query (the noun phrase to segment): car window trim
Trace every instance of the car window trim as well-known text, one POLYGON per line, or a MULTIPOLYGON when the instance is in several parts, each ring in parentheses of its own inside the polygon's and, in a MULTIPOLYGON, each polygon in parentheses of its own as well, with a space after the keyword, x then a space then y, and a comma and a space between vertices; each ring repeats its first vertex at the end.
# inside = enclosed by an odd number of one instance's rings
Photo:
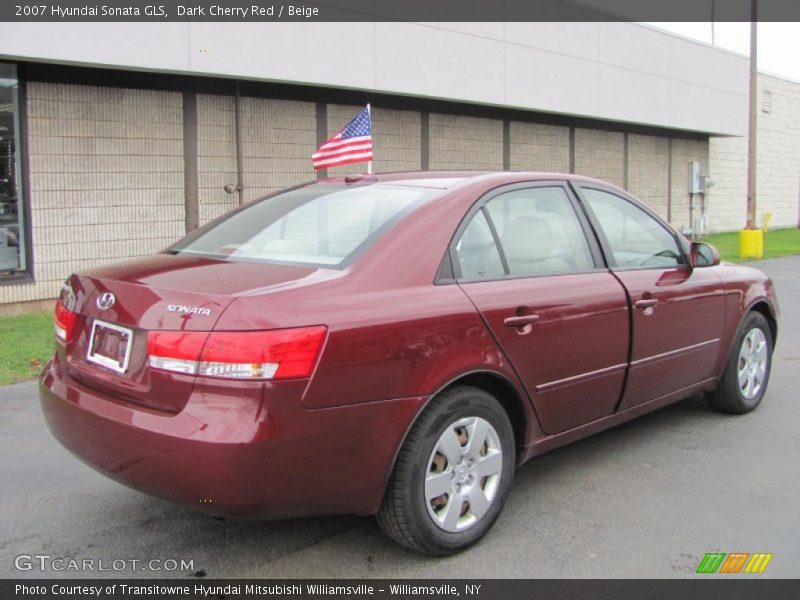
POLYGON ((564 186, 571 204, 581 226, 581 230, 589 247, 595 267, 594 271, 599 270, 608 270, 608 265, 601 246, 595 236, 594 230, 581 205, 579 199, 570 184, 570 180, 565 180, 564 186))
MULTIPOLYGON (((441 267, 434 282, 440 284, 485 282, 593 273, 608 270, 601 248, 591 229, 591 224, 585 216, 567 179, 553 179, 551 180, 535 180, 505 184, 488 190, 477 199, 461 219, 451 239, 446 252, 449 256, 452 278, 445 277, 441 267), (484 207, 489 201, 502 194, 523 189, 531 189, 541 187, 557 187, 563 190, 579 224, 579 228, 588 247, 594 265, 593 269, 559 273, 522 275, 508 273, 504 260, 504 268, 507 274, 501 277, 495 277, 473 280, 464 278, 457 260, 456 246, 464 231, 471 221, 484 207)), ((502 257, 506 257, 490 216, 485 210, 491 228, 495 244, 502 257)))
POLYGON ((512 274, 490 278, 482 279, 457 278, 454 283, 463 284, 508 281, 524 279, 537 279, 547 277, 562 277, 582 275, 593 274, 600 272, 608 272, 609 269, 596 267, 597 268, 563 272, 559 272, 535 274, 512 274))
POLYGON ((662 270, 669 268, 688 268, 689 263, 685 245, 681 241, 681 236, 676 230, 649 207, 632 196, 619 190, 593 183, 573 181, 569 182, 574 192, 582 211, 591 225, 593 233, 603 253, 605 261, 609 269, 617 271, 662 270), (655 220, 673 239, 679 251, 679 263, 673 267, 657 266, 635 266, 625 267, 617 265, 612 248, 596 216, 583 192, 584 188, 604 192, 617 197, 630 204, 655 220))
POLYGON ((507 259, 504 248, 498 234, 497 229, 491 216, 486 207, 486 203, 483 203, 479 212, 482 212, 491 232, 495 245, 498 251, 501 263, 506 277, 511 274, 510 268, 507 259))

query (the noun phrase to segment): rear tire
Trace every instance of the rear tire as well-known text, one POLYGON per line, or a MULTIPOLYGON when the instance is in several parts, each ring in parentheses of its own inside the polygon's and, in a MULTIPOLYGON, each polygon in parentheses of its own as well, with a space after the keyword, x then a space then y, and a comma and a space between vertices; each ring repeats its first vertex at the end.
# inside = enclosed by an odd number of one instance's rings
POLYGON ((462 386, 445 391, 432 400, 413 425, 398 455, 377 519, 385 533, 400 544, 415 551, 434 556, 446 556, 464 549, 482 538, 493 525, 504 505, 512 480, 516 462, 513 430, 507 414, 495 398, 482 390, 472 387, 462 386))
POLYGON ((710 404, 718 411, 731 414, 743 414, 753 411, 760 403, 766 391, 771 369, 773 346, 771 330, 765 317, 757 312, 750 312, 745 317, 740 326, 722 377, 716 389, 707 395, 710 404))

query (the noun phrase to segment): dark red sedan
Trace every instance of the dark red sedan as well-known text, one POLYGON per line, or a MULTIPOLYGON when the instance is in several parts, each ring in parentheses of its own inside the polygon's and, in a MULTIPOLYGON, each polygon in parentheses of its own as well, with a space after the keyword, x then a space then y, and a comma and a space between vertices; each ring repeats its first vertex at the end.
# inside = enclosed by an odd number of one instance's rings
POLYGON ((766 394, 779 313, 771 280, 757 269, 720 263, 713 247, 689 242, 627 192, 594 179, 562 174, 426 172, 340 177, 300 186, 245 205, 200 229, 154 257, 74 274, 66 281, 55 311, 56 353, 41 376, 41 404, 50 429, 66 447, 97 470, 136 489, 218 515, 282 517, 341 513, 376 514, 383 529, 402 545, 433 555, 451 554, 483 537, 501 512, 516 467, 536 455, 702 391, 714 407, 729 413, 749 413, 766 394))

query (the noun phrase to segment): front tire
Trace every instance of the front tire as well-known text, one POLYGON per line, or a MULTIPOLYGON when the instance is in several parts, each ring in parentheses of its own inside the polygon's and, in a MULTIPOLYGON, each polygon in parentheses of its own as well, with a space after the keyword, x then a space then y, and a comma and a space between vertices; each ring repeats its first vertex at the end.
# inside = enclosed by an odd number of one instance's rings
POLYGON ((750 312, 745 317, 740 326, 721 380, 717 388, 708 394, 708 400, 713 407, 722 412, 732 414, 743 414, 753 411, 760 403, 766 391, 771 369, 773 346, 771 330, 767 321, 763 315, 757 312, 750 312))
POLYGON ((512 426, 505 411, 493 396, 477 388, 462 386, 445 391, 431 401, 413 425, 400 451, 377 518, 382 529, 395 541, 415 551, 434 556, 446 556, 460 551, 482 538, 494 524, 506 499, 515 468, 515 447, 512 426))

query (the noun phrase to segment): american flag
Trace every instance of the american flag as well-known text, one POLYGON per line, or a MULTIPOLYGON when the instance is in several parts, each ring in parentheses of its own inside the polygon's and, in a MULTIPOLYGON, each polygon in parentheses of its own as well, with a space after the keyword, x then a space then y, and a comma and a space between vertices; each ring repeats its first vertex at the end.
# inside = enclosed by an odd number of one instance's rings
POLYGON ((373 157, 370 115, 369 106, 363 110, 337 134, 323 143, 312 156, 313 169, 319 169, 360 162, 371 161, 373 157))

